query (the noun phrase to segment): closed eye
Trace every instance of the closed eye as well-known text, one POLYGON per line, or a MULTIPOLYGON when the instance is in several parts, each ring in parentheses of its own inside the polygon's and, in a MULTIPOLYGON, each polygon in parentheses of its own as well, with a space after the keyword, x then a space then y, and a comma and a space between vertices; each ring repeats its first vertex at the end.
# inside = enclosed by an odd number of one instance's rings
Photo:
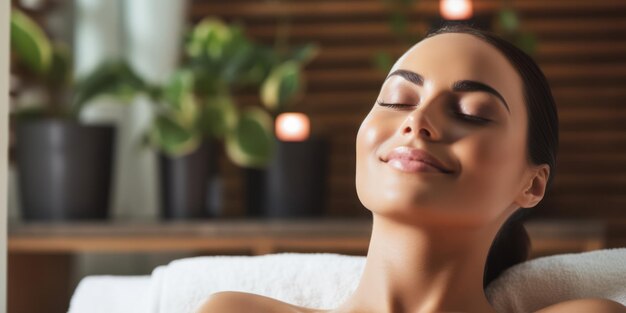
MULTIPOLYGON (((479 116, 461 113, 462 112, 455 112, 456 116, 463 121, 476 124, 486 124, 492 122, 492 120, 484 118, 479 116)), ((377 99, 376 103, 381 106, 396 109, 411 109, 416 106, 415 104, 395 103, 388 103, 378 100, 377 99)))
POLYGON ((412 108, 416 106, 415 104, 394 103, 388 103, 377 100, 377 104, 381 106, 386 107, 398 109, 407 109, 412 108))
POLYGON ((485 124, 491 122, 491 120, 481 117, 473 115, 466 114, 459 112, 455 112, 455 113, 461 120, 473 123, 480 124, 485 124))

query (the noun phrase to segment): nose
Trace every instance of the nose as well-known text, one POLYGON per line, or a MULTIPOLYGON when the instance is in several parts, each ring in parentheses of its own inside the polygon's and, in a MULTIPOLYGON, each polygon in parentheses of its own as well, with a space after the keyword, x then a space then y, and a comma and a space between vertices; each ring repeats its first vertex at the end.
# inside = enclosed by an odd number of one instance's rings
POLYGON ((433 112, 429 112, 426 108, 418 108, 410 113, 403 122, 401 127, 401 131, 403 136, 415 136, 423 139, 430 140, 438 140, 440 137, 440 133, 434 126, 431 119, 433 112))

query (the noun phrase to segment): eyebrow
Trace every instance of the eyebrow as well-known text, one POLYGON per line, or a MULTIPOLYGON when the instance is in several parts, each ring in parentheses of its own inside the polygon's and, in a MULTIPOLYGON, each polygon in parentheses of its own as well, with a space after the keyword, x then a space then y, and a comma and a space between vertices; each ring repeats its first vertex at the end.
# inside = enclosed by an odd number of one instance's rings
MULTIPOLYGON (((465 92, 480 91, 489 93, 495 96, 500 100, 510 114, 510 109, 507 103, 502 95, 496 90, 492 87, 486 84, 480 82, 469 80, 461 80, 453 83, 452 90, 456 92, 465 92)), ((419 86, 423 86, 424 82, 423 76, 417 73, 411 71, 399 69, 389 74, 385 80, 392 76, 399 76, 412 83, 419 86)))
POLYGON ((507 103, 503 97, 500 93, 490 86, 486 84, 480 82, 468 80, 461 80, 454 83, 452 87, 452 91, 481 91, 489 93, 495 96, 500 99, 506 108, 510 114, 510 109, 507 103))
POLYGON ((419 86, 423 86, 423 82, 424 82, 423 76, 417 73, 411 71, 399 69, 400 70, 396 70, 387 76, 386 80, 390 77, 395 75, 400 76, 409 81, 419 86))

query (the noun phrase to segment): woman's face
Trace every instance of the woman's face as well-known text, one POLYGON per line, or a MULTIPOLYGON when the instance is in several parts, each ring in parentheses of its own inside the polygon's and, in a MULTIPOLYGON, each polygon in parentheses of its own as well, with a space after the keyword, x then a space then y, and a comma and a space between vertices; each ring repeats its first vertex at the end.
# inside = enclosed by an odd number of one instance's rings
POLYGON ((438 35, 422 41, 410 49, 397 61, 383 85, 377 100, 358 131, 356 145, 356 184, 358 196, 365 207, 377 214, 423 223, 477 225, 507 216, 520 206, 516 199, 523 189, 528 187, 530 165, 527 160, 527 115, 520 76, 500 52, 485 42, 469 34, 450 33, 438 35), (437 166, 426 165, 432 163, 424 157, 430 156, 441 163, 437 166))

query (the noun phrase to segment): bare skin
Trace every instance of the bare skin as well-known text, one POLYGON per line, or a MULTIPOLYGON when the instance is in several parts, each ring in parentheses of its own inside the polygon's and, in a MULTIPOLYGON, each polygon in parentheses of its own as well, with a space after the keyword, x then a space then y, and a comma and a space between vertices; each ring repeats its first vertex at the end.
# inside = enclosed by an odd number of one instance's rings
MULTIPOLYGON (((381 89, 379 97, 360 127, 356 141, 356 187, 360 202, 373 213, 373 229, 364 271, 356 291, 335 309, 327 310, 300 307, 263 296, 237 292, 222 292, 212 295, 197 312, 324 312, 328 313, 443 312, 490 313, 496 312, 487 300, 482 286, 484 266, 490 246, 501 225, 516 209, 533 207, 543 198, 550 170, 547 164, 536 165, 529 163, 526 139, 527 121, 521 78, 502 54, 490 45, 468 34, 442 34, 422 41, 410 49, 397 61, 381 89), (443 172, 422 164, 417 171, 412 164, 394 162, 389 155, 398 146, 422 149, 440 161, 450 172, 443 172), (464 79, 492 86, 503 98, 486 91, 459 91, 453 84, 464 79)), ((536 313, 582 312, 626 312, 625 306, 606 299, 581 299, 557 304, 542 309, 536 313)))

